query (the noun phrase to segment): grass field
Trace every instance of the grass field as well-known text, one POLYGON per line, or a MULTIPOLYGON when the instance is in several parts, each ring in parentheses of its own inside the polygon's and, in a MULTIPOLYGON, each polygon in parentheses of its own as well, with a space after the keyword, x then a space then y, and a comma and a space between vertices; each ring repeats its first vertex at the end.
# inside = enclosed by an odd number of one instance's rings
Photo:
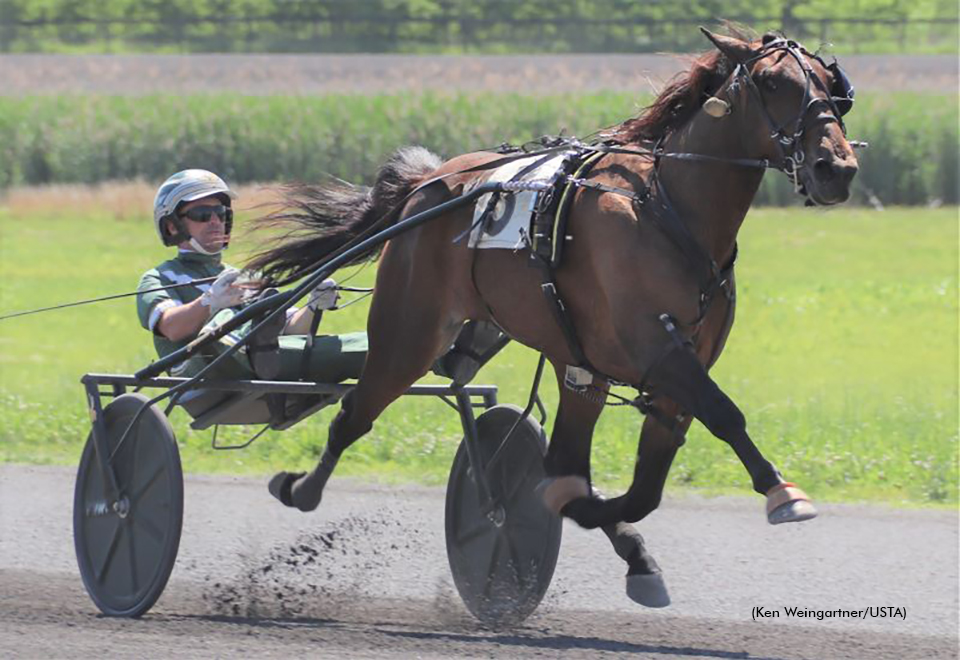
MULTIPOLYGON (((955 503, 958 495, 958 209, 849 210, 755 210, 741 232, 738 321, 714 376, 746 413, 752 437, 771 460, 818 499, 873 499, 906 504, 955 503)), ((6 461, 75 464, 89 428, 79 377, 86 371, 131 373, 154 357, 148 335, 138 326, 132 298, 0 322, 0 459, 6 461)), ((150 208, 135 194, 113 196, 111 204, 61 192, 52 196, 19 193, 0 207, 0 313, 132 290, 141 272, 166 257, 141 209, 150 208)), ((371 434, 347 453, 338 474, 361 474, 389 480, 444 482, 460 435, 458 418, 440 401, 408 399, 388 409, 371 434)), ((328 409, 290 432, 270 433, 242 453, 210 451, 208 433, 189 432, 182 411, 174 414, 174 423, 187 471, 265 474, 279 468, 308 467, 323 445, 332 410, 328 409)), ((749 479, 730 449, 695 424, 671 472, 671 485, 748 493, 749 479)), ((636 413, 610 408, 601 419, 594 446, 595 479, 601 487, 618 491, 630 480, 640 420, 636 413)), ((503 402, 524 402, 537 355, 513 345, 477 378, 500 386, 503 402)), ((325 318, 324 331, 349 331, 365 325, 365 303, 325 318)), ((375 271, 372 265, 351 280, 352 285, 370 284, 375 271)), ((557 398, 552 382, 543 392, 549 409, 557 398)), ((256 429, 232 429, 225 436, 236 440, 256 429)))

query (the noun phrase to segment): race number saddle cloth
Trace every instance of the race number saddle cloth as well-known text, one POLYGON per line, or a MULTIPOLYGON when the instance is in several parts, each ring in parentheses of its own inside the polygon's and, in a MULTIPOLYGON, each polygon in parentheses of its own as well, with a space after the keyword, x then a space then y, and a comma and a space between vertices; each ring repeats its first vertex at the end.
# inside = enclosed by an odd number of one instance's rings
POLYGON ((577 149, 561 153, 537 154, 508 163, 496 169, 486 178, 485 182, 504 182, 533 181, 551 184, 547 190, 492 193, 481 196, 475 205, 468 247, 476 249, 507 249, 515 251, 528 248, 552 267, 559 266, 564 243, 571 238, 565 235, 567 216, 575 191, 575 184, 568 181, 568 177, 581 178, 603 154, 595 152, 585 154, 577 149))

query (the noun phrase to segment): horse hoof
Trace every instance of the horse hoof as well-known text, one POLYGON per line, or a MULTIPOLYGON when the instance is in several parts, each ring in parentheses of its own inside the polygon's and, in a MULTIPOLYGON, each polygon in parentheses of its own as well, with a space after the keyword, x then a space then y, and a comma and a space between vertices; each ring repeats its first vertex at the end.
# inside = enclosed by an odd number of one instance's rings
POLYGON ((626 580, 626 594, 631 600, 646 607, 657 608, 667 607, 672 603, 661 573, 657 572, 650 574, 627 575, 626 580))
POLYGON ((767 492, 767 515, 769 524, 779 524, 791 522, 800 522, 816 517, 817 511, 810 499, 802 489, 791 483, 787 482, 775 486, 767 492))
POLYGON ((799 522, 812 519, 816 517, 818 512, 811 502, 803 500, 797 500, 781 505, 767 515, 769 524, 779 524, 791 522, 799 522))
POLYGON ((283 504, 288 507, 295 507, 292 495, 292 487, 295 481, 306 475, 305 471, 292 473, 283 471, 272 477, 268 484, 268 490, 272 496, 279 500, 283 504))
POLYGON ((583 477, 571 475, 559 477, 549 477, 542 480, 535 488, 535 492, 540 498, 548 510, 558 516, 564 506, 575 499, 590 496, 590 487, 588 481, 583 477))

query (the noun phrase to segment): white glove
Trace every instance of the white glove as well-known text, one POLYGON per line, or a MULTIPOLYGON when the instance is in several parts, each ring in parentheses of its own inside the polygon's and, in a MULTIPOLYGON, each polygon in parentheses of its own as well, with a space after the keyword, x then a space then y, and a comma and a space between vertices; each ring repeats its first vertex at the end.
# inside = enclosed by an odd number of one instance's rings
POLYGON ((321 283, 312 291, 308 302, 307 307, 313 311, 331 309, 335 306, 339 298, 339 293, 336 287, 336 281, 332 279, 326 279, 321 283))
POLYGON ((239 305, 243 302, 244 290, 236 282, 241 273, 236 268, 226 268, 211 286, 201 297, 201 305, 209 307, 211 316, 223 309, 239 305))

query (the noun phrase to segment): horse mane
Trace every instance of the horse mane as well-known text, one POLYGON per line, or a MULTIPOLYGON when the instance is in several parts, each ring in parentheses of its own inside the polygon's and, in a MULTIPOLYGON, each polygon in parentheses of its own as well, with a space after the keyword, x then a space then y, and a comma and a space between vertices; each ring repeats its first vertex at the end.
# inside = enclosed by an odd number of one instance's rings
POLYGON ((638 116, 628 119, 606 133, 612 142, 623 144, 656 141, 662 138, 691 119, 707 98, 717 91, 733 70, 728 59, 715 49, 694 59, 688 70, 674 77, 651 104, 643 109, 638 116))
MULTIPOLYGON (((730 60, 714 48, 693 59, 688 70, 675 76, 652 104, 644 108, 638 116, 631 118, 603 133, 611 143, 620 144, 651 142, 658 141, 690 120, 708 98, 716 93, 734 69, 730 60)), ((744 41, 754 41, 758 36, 748 27, 729 21, 721 21, 728 35, 744 41)), ((780 33, 767 33, 782 37, 780 33)))

